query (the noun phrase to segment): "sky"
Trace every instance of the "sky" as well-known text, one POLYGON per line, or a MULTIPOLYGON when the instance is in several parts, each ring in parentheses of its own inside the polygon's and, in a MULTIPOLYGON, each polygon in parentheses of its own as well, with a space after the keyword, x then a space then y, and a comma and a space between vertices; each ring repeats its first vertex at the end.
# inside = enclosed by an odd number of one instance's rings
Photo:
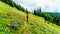
POLYGON ((56 12, 60 13, 60 0, 14 0, 14 2, 24 7, 25 9, 26 7, 29 11, 33 11, 33 10, 38 8, 41 7, 41 10, 44 12, 56 12))

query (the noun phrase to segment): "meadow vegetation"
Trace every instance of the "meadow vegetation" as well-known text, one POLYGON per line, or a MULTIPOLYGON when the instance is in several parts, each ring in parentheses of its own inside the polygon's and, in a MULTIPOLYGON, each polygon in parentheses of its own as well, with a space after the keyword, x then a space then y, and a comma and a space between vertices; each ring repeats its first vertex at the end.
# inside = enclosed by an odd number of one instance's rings
POLYGON ((28 24, 26 21, 26 16, 25 18, 26 15, 27 14, 22 11, 18 10, 17 9, 10 6, 0 1, 0 34, 60 34, 60 26, 58 26, 49 21, 45 20, 45 18, 41 17, 31 14, 27 15, 29 16, 28 20, 28 24), (13 29, 10 28, 12 27, 10 27, 12 23, 15 23, 15 25, 13 29), (16 30, 16 26, 18 26, 18 28, 16 30))

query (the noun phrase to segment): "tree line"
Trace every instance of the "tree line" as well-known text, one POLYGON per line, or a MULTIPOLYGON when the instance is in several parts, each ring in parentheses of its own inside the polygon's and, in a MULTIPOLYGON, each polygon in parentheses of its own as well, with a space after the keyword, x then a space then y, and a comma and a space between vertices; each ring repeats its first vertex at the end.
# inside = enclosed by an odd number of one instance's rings
POLYGON ((25 12, 26 11, 22 6, 17 4, 12 0, 0 0, 1 1, 11 6, 12 7, 18 8, 17 9, 22 11, 25 12))
POLYGON ((34 15, 35 15, 45 18, 45 20, 49 21, 55 24, 60 26, 60 19, 58 18, 57 17, 55 14, 56 17, 54 17, 49 14, 47 14, 43 12, 41 12, 41 8, 40 8, 36 10, 34 10, 34 15))
MULTIPOLYGON (((54 17, 53 17, 49 14, 47 14, 43 12, 41 12, 41 7, 36 10, 34 10, 34 15, 35 15, 45 18, 45 20, 49 21, 60 26, 60 19, 58 18, 56 17, 58 16, 54 17)), ((18 9, 19 10, 23 11, 24 12, 28 11, 29 10, 25 10, 22 6, 17 4, 12 0, 0 0, 1 1, 11 6, 12 7, 14 7, 18 9)))

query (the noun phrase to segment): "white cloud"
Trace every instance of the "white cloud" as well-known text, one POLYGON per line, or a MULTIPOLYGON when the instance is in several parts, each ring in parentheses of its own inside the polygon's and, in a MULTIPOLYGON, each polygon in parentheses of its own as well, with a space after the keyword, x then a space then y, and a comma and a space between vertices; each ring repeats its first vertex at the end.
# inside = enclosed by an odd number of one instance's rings
POLYGON ((28 10, 32 10, 41 6, 42 10, 42 11, 51 12, 59 12, 60 10, 60 1, 59 3, 60 0, 14 0, 17 4, 20 4, 24 7, 30 9, 28 10))

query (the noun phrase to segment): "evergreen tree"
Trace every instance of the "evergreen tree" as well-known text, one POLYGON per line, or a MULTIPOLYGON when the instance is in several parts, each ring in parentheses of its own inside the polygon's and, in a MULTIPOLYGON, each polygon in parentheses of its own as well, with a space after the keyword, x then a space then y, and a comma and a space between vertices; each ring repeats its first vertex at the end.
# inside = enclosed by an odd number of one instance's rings
POLYGON ((34 10, 34 15, 36 15, 36 10, 34 10))
POLYGON ((18 9, 19 10, 20 10, 24 12, 26 10, 20 5, 19 5, 14 2, 12 1, 14 0, 0 0, 1 1, 9 5, 18 9))

